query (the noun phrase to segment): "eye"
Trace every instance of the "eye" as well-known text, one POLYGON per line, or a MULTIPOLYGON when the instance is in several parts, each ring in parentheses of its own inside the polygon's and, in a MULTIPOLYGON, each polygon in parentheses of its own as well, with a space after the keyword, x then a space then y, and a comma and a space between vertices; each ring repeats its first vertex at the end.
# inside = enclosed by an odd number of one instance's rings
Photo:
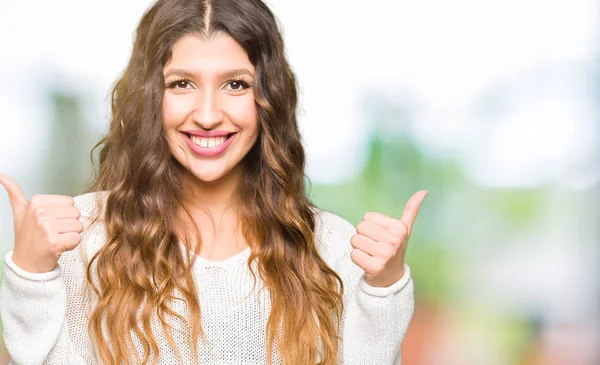
POLYGON ((177 79, 179 80, 175 80, 168 83, 167 86, 170 89, 185 89, 189 88, 186 86, 190 86, 190 81, 185 79, 177 79))
POLYGON ((227 89, 236 93, 237 93, 241 92, 246 89, 250 88, 250 87, 249 83, 245 82, 246 81, 239 79, 235 79, 237 80, 232 80, 228 81, 227 85, 231 87, 227 89))

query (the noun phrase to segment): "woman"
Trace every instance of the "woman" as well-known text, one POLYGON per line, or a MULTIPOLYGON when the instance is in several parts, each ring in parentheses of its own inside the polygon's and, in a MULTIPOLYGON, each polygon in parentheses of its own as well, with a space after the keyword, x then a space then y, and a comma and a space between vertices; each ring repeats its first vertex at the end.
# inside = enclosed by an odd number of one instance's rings
POLYGON ((15 248, 5 256, 5 270, 0 294, 5 343, 16 364, 266 364, 395 364, 413 311, 413 286, 404 258, 407 240, 425 191, 414 194, 400 220, 369 212, 356 228, 340 217, 313 207, 304 190, 304 154, 296 121, 297 91, 294 76, 284 56, 284 44, 272 13, 261 0, 225 0, 205 1, 159 0, 145 13, 139 25, 130 62, 112 91, 112 118, 108 135, 95 147, 101 147, 99 172, 86 193, 76 197, 37 195, 27 202, 16 181, 2 174, 0 181, 9 193, 15 220, 15 248))

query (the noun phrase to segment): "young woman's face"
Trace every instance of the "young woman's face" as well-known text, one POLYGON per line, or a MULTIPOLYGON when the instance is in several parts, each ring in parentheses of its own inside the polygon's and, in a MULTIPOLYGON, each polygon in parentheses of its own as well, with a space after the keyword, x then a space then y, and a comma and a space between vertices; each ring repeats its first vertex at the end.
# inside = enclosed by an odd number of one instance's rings
POLYGON ((163 99, 163 128, 172 154, 186 169, 200 181, 209 183, 218 181, 234 170, 256 142, 259 131, 252 85, 255 70, 243 48, 229 35, 221 34, 208 41, 192 35, 187 35, 178 40, 173 47, 171 60, 164 66, 163 73, 166 87, 163 99))

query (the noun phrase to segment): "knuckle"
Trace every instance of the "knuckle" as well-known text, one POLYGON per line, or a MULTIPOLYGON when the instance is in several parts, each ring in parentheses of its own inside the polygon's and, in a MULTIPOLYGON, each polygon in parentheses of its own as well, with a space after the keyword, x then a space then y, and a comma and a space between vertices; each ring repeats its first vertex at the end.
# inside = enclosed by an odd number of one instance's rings
POLYGON ((391 250, 388 246, 388 245, 383 244, 385 245, 377 245, 376 250, 377 257, 381 259, 385 260, 389 257, 389 253, 391 250))
POLYGON ((390 243, 392 248, 396 249, 401 246, 402 242, 402 239, 399 237, 395 237, 390 243))
POLYGON ((35 194, 37 195, 34 195, 30 198, 29 203, 31 206, 36 207, 40 205, 41 205, 41 200, 43 199, 41 195, 39 194, 35 194))
POLYGON ((38 220, 38 224, 44 234, 49 235, 52 231, 52 226, 49 220, 42 217, 39 217, 38 220))
POLYGON ((46 238, 47 243, 50 247, 51 248, 55 248, 57 246, 58 242, 57 238, 53 235, 51 235, 46 238))
POLYGON ((394 237, 400 238, 401 237, 405 235, 405 233, 403 229, 396 227, 392 227, 394 228, 390 228, 389 233, 394 237))
POLYGON ((386 259, 390 259, 395 256, 396 252, 397 252, 397 248, 395 247, 390 247, 385 251, 385 255, 386 259))
POLYGON ((365 226, 366 226, 366 222, 364 221, 362 221, 358 223, 356 227, 357 232, 364 232, 365 226))
POLYGON ((45 214, 45 210, 43 207, 39 206, 38 206, 34 208, 33 213, 35 217, 39 219, 39 218, 43 218, 45 214))

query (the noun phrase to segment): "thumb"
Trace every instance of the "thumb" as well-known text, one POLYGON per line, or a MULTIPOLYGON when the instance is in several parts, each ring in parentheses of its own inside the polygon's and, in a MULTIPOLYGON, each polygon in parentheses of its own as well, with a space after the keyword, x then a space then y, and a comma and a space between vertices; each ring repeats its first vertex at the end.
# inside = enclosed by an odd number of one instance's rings
POLYGON ((22 190, 17 182, 9 176, 4 174, 0 174, 0 184, 3 185, 7 192, 10 200, 14 216, 16 217, 27 205, 27 201, 22 190))

